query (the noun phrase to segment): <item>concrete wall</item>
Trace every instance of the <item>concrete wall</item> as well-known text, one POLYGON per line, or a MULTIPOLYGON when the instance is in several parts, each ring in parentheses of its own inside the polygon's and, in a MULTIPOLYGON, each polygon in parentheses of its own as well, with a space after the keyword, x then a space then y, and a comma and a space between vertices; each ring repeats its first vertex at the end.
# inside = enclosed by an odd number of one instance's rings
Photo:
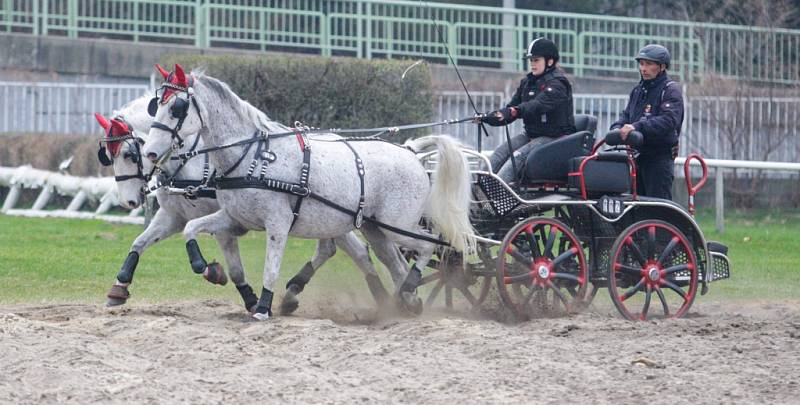
MULTIPOLYGON (((169 45, 100 39, 71 39, 63 37, 0 33, 0 80, 36 80, 40 81, 57 80, 80 80, 143 82, 153 73, 153 66, 163 55, 179 53, 196 54, 229 54, 258 55, 264 52, 217 48, 200 48, 182 45, 169 45)), ((507 87, 515 87, 526 72, 510 73, 491 69, 461 68, 461 73, 469 91, 502 91, 507 87)), ((635 83, 629 80, 581 78, 575 80, 575 92, 588 93, 627 94, 635 83)), ((434 88, 442 90, 463 90, 452 66, 432 65, 434 88)))

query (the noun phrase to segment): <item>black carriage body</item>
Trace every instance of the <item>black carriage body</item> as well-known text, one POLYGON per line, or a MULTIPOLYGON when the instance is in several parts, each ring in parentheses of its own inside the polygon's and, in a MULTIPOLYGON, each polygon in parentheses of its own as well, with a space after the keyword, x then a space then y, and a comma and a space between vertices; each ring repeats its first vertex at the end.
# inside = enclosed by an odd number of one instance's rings
MULTIPOLYGON (((568 187, 550 190, 525 188, 513 190, 496 177, 486 173, 478 173, 474 195, 476 203, 472 213, 472 222, 478 234, 488 239, 501 240, 515 224, 532 217, 556 218, 572 229, 586 249, 590 280, 599 287, 607 285, 612 246, 623 230, 635 223, 645 220, 660 220, 676 226, 689 240, 697 259, 699 280, 704 282, 708 258, 705 239, 699 227, 685 209, 672 201, 645 197, 634 198, 631 194, 613 193, 591 200, 583 199, 579 190, 568 187)), ((685 274, 674 277, 681 285, 685 285, 685 274)))

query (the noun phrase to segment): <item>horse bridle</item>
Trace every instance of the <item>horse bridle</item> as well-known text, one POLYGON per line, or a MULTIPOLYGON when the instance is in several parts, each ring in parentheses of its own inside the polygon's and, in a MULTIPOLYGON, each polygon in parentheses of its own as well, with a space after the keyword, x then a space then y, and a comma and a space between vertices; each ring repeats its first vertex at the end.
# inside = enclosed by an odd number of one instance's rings
POLYGON ((127 154, 129 154, 131 160, 137 164, 137 173, 133 175, 126 175, 114 176, 116 182, 124 181, 132 179, 140 179, 148 182, 150 175, 144 175, 140 144, 144 143, 143 139, 130 133, 122 136, 107 137, 100 140, 100 146, 98 152, 98 159, 103 166, 111 166, 113 163, 113 157, 109 158, 106 147, 102 143, 116 142, 120 142, 124 141, 125 143, 133 146, 127 154))
POLYGON ((151 128, 159 129, 170 133, 173 141, 173 149, 181 149, 184 145, 184 140, 179 134, 183 124, 188 115, 190 103, 193 105, 197 112, 201 122, 201 127, 205 125, 200 111, 199 106, 194 96, 194 91, 191 85, 194 79, 189 77, 189 86, 185 87, 168 82, 164 82, 156 91, 156 95, 150 102, 148 106, 148 112, 151 117, 155 117, 160 100, 158 93, 159 90, 171 89, 176 91, 175 95, 176 99, 170 109, 170 114, 172 118, 178 120, 176 127, 172 128, 155 120, 151 125, 151 128), (178 96, 179 91, 187 94, 187 98, 184 99, 178 96))

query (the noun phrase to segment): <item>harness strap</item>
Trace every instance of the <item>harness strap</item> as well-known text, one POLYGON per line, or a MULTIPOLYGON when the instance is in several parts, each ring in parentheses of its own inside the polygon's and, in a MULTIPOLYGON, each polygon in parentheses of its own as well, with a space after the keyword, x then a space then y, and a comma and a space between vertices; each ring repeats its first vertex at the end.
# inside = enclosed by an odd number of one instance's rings
MULTIPOLYGON (((242 154, 235 164, 223 173, 221 177, 225 177, 235 170, 241 163, 247 155, 253 143, 258 140, 260 133, 257 129, 252 138, 246 141, 250 142, 241 142, 241 145, 247 145, 242 154)), ((217 149, 223 149, 222 147, 217 149)))
MULTIPOLYGON (((304 141, 303 137, 298 133, 297 137, 303 152, 303 161, 301 169, 299 186, 307 190, 308 190, 308 182, 310 171, 310 155, 311 151, 310 144, 304 141)), ((304 196, 298 196, 298 197, 293 208, 293 218, 290 230, 292 229, 299 216, 299 212, 304 198, 304 196)))
POLYGON ((365 203, 365 179, 364 181, 365 172, 363 162, 355 149, 345 140, 341 141, 352 151, 355 159, 356 169, 359 177, 360 185, 360 192, 359 201, 354 221, 354 226, 359 229, 363 223, 363 210, 365 203))
MULTIPOLYGON (((216 178, 216 185, 218 190, 229 189, 256 188, 288 193, 298 196, 306 197, 310 197, 332 208, 355 217, 357 212, 335 203, 317 194, 310 191, 307 187, 303 187, 299 184, 272 179, 260 179, 241 177, 235 177, 231 178, 216 178)), ((373 218, 367 217, 363 217, 364 221, 371 223, 379 227, 401 235, 425 241, 443 246, 449 246, 449 243, 439 239, 401 229, 381 222, 373 218)))

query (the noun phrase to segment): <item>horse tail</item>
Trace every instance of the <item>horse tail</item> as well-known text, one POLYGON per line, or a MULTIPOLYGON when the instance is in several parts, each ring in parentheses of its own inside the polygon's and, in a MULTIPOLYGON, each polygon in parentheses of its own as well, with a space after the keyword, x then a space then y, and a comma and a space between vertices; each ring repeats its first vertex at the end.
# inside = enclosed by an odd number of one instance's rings
POLYGON ((466 160, 457 142, 448 136, 429 136, 414 140, 410 147, 424 147, 435 144, 438 150, 438 164, 433 176, 431 189, 427 202, 427 212, 432 222, 434 231, 442 234, 452 247, 458 251, 469 254, 475 251, 476 240, 473 228, 470 221, 469 214, 471 199, 471 183, 466 160))

